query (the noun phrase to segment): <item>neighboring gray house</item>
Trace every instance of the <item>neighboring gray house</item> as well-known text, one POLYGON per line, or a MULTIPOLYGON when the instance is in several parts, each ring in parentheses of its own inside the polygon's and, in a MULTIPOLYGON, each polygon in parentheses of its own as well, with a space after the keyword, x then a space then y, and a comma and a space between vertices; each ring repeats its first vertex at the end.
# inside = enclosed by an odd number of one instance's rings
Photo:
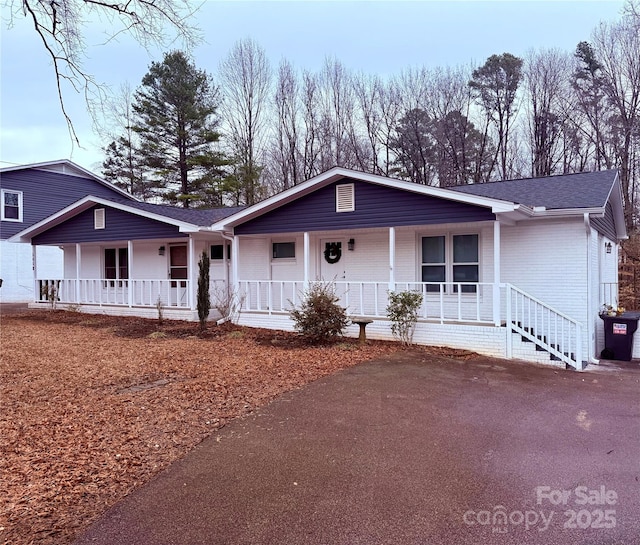
POLYGON ((0 290, 0 302, 31 302, 38 297, 34 292, 33 273, 60 276, 63 271, 63 251, 56 246, 37 247, 22 243, 10 243, 7 239, 87 195, 114 197, 127 200, 135 200, 130 195, 81 167, 67 160, 55 161, 4 168, 0 169, 0 276, 2 283, 0 290))
MULTIPOLYGON (((56 286, 62 303, 79 304, 92 311, 155 317, 158 301, 166 308, 165 316, 196 320, 197 258, 202 251, 210 252, 212 289, 236 295, 241 303, 240 324, 277 329, 293 329, 288 310, 312 280, 334 281, 338 296, 350 315, 371 318, 367 336, 383 339, 391 337, 386 311, 388 290, 418 290, 425 296, 414 338, 419 343, 469 349, 483 354, 565 365, 579 369, 596 358, 602 348, 602 323, 597 314, 602 304, 617 304, 618 244, 626 237, 620 184, 615 170, 442 189, 340 168, 335 168, 244 210, 188 211, 88 196, 15 236, 38 246, 59 246, 64 249, 65 265, 62 276, 40 275, 37 281, 56 286)), ((349 333, 356 334, 356 326, 350 326, 349 333)))

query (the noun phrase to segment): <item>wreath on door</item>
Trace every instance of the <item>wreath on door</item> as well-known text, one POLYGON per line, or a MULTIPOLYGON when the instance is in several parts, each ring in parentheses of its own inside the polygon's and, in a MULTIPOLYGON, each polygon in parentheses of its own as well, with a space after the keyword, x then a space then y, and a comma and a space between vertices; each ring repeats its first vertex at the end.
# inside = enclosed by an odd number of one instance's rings
POLYGON ((335 264, 340 260, 342 253, 341 246, 341 242, 329 242, 325 244, 324 257, 326 262, 330 264, 335 264))

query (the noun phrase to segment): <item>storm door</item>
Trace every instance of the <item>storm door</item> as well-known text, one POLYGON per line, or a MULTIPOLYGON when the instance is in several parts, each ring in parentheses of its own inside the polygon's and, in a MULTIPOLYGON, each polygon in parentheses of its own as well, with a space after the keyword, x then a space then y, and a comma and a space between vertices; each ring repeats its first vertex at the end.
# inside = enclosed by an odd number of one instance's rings
POLYGON ((169 266, 169 277, 171 280, 171 300, 170 305, 182 306, 186 305, 187 299, 188 260, 188 252, 186 243, 179 245, 169 245, 169 252, 170 261, 169 266))

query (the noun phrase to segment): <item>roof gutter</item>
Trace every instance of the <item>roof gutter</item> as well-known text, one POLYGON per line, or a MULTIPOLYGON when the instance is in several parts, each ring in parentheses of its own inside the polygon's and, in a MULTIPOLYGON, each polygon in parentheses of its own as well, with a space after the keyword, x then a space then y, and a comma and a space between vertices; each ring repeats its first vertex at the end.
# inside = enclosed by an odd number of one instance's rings
POLYGON ((582 208, 560 209, 547 209, 543 207, 537 207, 532 211, 534 216, 546 217, 581 216, 586 215, 596 217, 604 217, 605 213, 605 209, 603 207, 591 208, 582 208))

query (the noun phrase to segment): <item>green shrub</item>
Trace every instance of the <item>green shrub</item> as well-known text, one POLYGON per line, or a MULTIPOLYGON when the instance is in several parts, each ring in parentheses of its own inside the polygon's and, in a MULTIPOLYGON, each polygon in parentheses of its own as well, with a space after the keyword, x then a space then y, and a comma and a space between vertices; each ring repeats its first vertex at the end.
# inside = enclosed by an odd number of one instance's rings
POLYGON ((296 330, 312 342, 323 342, 343 333, 349 321, 346 315, 346 310, 338 304, 339 298, 335 293, 335 286, 330 283, 315 282, 310 284, 303 296, 301 305, 299 309, 294 308, 289 312, 296 330))
POLYGON ((207 252, 203 250, 199 263, 199 273, 197 287, 197 309, 199 320, 200 329, 204 331, 211 307, 211 301, 209 288, 210 278, 210 260, 207 252))
POLYGON ((418 312, 423 301, 423 297, 422 293, 411 291, 404 291, 402 292, 388 292, 389 301, 386 310, 387 316, 392 323, 391 330, 394 336, 401 341, 403 345, 408 346, 412 344, 415 327, 418 317, 418 312))

